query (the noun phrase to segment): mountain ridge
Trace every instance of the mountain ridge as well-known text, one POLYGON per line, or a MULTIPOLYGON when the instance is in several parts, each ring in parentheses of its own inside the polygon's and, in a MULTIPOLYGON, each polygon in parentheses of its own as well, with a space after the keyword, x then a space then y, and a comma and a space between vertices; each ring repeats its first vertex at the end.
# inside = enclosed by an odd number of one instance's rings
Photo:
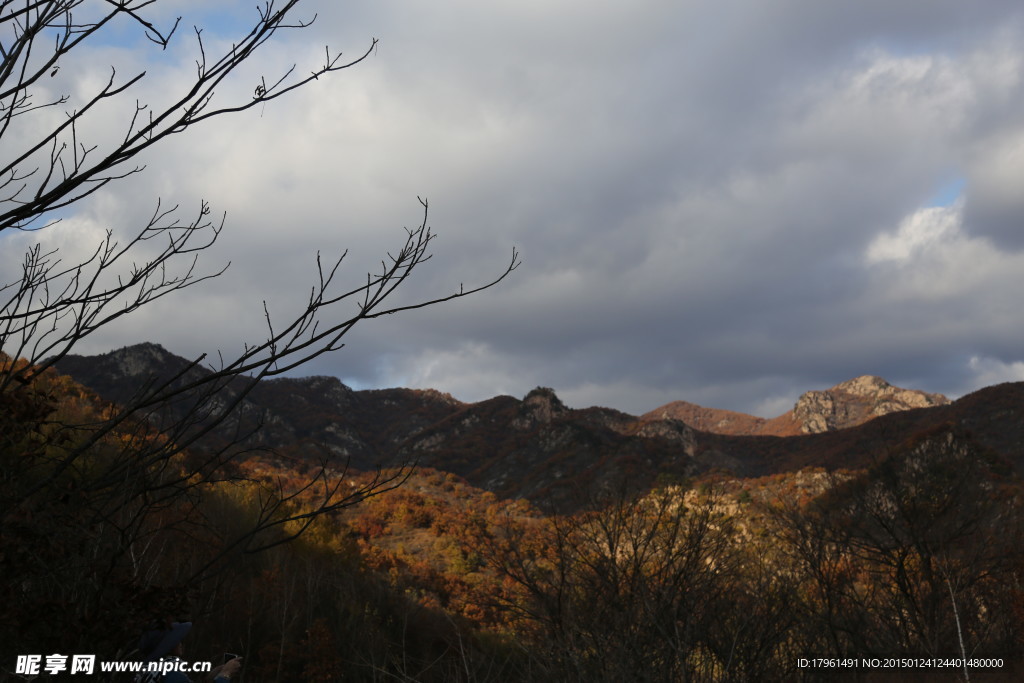
MULTIPOLYGON (((538 387, 521 399, 503 395, 468 404, 435 390, 395 389, 354 390, 332 376, 273 378, 248 387, 242 377, 226 390, 248 389, 242 412, 263 425, 244 446, 263 447, 288 458, 341 461, 361 471, 407 462, 449 472, 502 497, 528 499, 562 508, 572 507, 582 491, 627 486, 641 491, 663 477, 688 478, 719 469, 741 477, 762 476, 809 467, 862 468, 892 445, 929 430, 947 428, 970 432, 980 442, 1024 471, 1024 383, 1000 385, 951 402, 943 396, 898 388, 873 375, 854 378, 827 390, 805 393, 790 412, 772 420, 681 403, 696 417, 691 424, 663 408, 638 417, 605 407, 568 408, 551 388, 538 387), (747 429, 745 433, 730 433, 722 427, 722 415, 733 421, 732 430, 747 429)), ((98 356, 68 356, 56 368, 112 401, 129 399, 139 384, 179 372, 191 363, 153 344, 142 348, 130 347, 98 356)), ((188 373, 211 372, 196 365, 188 373)))

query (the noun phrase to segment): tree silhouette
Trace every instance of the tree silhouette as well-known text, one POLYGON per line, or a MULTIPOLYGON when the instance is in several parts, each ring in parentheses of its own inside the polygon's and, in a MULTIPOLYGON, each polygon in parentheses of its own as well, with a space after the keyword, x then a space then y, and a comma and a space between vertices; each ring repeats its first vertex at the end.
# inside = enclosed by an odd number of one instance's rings
MULTIPOLYGON (((310 293, 288 321, 273 320, 264 304, 266 337, 245 343, 243 353, 211 364, 204 353, 170 376, 142 381, 129 401, 107 406, 55 377, 50 369, 93 333, 159 299, 219 276, 226 266, 203 271, 198 257, 216 242, 225 224, 204 198, 190 215, 156 198, 153 212, 128 240, 118 241, 111 231, 84 259, 65 261, 60 250, 36 245, 27 250, 18 274, 0 285, 0 508, 4 532, 0 560, 12 587, 5 604, 28 614, 44 605, 46 591, 64 581, 68 587, 52 606, 68 625, 97 619, 98 610, 113 613, 133 600, 130 593, 152 585, 161 568, 142 564, 176 532, 210 548, 201 560, 173 573, 179 583, 195 583, 215 569, 223 557, 238 550, 255 551, 295 538, 316 518, 402 484, 409 472, 408 466, 349 486, 343 464, 326 463, 297 486, 264 487, 252 495, 257 507, 245 523, 213 531, 203 511, 219 482, 238 481, 238 445, 259 422, 239 420, 231 443, 200 450, 201 440, 236 416, 255 384, 340 348, 347 333, 359 322, 468 296, 501 282, 519 263, 515 250, 507 267, 491 281, 402 305, 387 305, 388 298, 428 259, 434 234, 428 226, 428 202, 421 200, 423 218, 357 287, 345 290, 336 285, 346 254, 317 262, 310 293)), ((77 94, 53 94, 53 79, 91 43, 134 30, 147 38, 154 50, 163 50, 183 31, 181 17, 162 26, 159 0, 0 1, 0 233, 44 233, 84 199, 142 171, 141 153, 212 118, 246 111, 364 60, 376 49, 376 38, 353 60, 326 48, 323 61, 306 72, 293 64, 272 77, 261 76, 246 97, 221 96, 226 85, 238 82, 240 67, 280 31, 303 30, 316 18, 297 18, 300 0, 262 3, 248 32, 219 54, 213 53, 198 26, 193 29, 196 70, 190 82, 165 84, 166 101, 158 107, 134 98, 148 72, 116 66, 78 82, 77 94), (123 105, 126 125, 115 138, 93 134, 113 105, 123 105)))

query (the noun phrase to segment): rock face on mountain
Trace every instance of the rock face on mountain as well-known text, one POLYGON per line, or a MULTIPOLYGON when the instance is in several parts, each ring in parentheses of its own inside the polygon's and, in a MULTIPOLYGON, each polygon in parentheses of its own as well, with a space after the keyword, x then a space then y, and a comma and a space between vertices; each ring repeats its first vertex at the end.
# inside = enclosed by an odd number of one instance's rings
POLYGON ((192 378, 207 371, 198 365, 190 369, 190 362, 169 352, 160 345, 151 343, 142 343, 95 356, 68 355, 56 365, 60 372, 70 375, 106 398, 120 402, 126 401, 145 387, 147 380, 167 380, 177 376, 192 378))
POLYGON ((856 426, 880 416, 911 409, 945 405, 951 402, 944 395, 895 387, 878 376, 862 376, 839 384, 825 391, 810 391, 800 396, 792 412, 803 433, 819 433, 856 426))
POLYGON ((545 387, 537 387, 525 396, 520 406, 519 416, 512 422, 513 426, 520 429, 543 423, 549 423, 558 416, 565 414, 567 409, 552 389, 545 387))

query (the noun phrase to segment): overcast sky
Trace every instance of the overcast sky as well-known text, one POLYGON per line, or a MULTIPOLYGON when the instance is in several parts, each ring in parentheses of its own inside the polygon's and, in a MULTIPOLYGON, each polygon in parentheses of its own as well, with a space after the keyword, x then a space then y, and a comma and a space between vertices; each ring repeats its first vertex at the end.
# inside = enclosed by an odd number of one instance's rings
MULTIPOLYGON (((349 250, 346 273, 361 278, 422 219, 417 195, 429 198, 435 254, 401 293, 401 302, 444 294, 497 276, 517 247, 524 263, 504 284, 470 298, 365 324, 350 335, 347 347, 297 374, 334 374, 353 387, 434 387, 467 402, 548 385, 570 406, 604 405, 639 414, 676 398, 770 417, 788 410, 799 394, 864 374, 881 375, 895 384, 957 396, 983 386, 1024 377, 1024 7, 1019 0, 867 0, 839 3, 818 0, 576 1, 307 2, 319 15, 312 28, 279 35, 224 92, 248 97, 262 73, 269 79, 294 63, 306 73, 322 59, 325 44, 354 58, 378 38, 380 46, 365 62, 260 108, 197 128, 148 155, 146 172, 110 189, 35 238, 67 248, 69 258, 92 247, 107 226, 127 235, 160 197, 191 212, 202 197, 227 214, 227 229, 202 260, 210 271, 231 260, 222 278, 150 306, 77 347, 90 354, 149 339, 180 355, 235 350, 262 337, 262 300, 280 321, 301 307, 312 283, 315 255, 349 250)), ((185 85, 195 68, 195 41, 182 29, 173 50, 161 54, 128 30, 89 47, 59 74, 80 98, 119 60, 149 71, 146 79, 93 130, 98 137, 123 127, 136 98, 152 102, 185 85)), ((205 23, 208 51, 239 34, 255 13, 251 2, 218 2, 218 16, 189 15, 200 2, 171 2, 165 12, 205 23)), ((28 235, 5 238, 3 268, 9 271, 28 235)))

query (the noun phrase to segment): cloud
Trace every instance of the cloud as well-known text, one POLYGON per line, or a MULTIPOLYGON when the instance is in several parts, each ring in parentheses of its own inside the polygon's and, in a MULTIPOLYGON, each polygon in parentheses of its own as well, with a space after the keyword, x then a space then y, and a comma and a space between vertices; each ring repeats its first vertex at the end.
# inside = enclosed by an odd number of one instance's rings
POLYGON ((962 226, 962 206, 955 205, 951 207, 931 207, 918 210, 902 221, 895 233, 883 233, 877 236, 868 247, 866 257, 868 264, 874 264, 890 261, 905 263, 919 253, 957 236, 962 226))
MULTIPOLYGON (((149 338, 187 356, 261 339, 262 299, 282 321, 308 297, 317 249, 326 257, 348 249, 342 283, 358 282, 422 218, 416 195, 429 197, 436 254, 396 296, 401 303, 485 281, 502 270, 514 244, 522 251, 523 266, 502 286, 449 305, 372 322, 354 331, 346 348, 302 370, 338 375, 360 385, 429 384, 468 400, 552 385, 572 406, 598 403, 640 413, 677 398, 770 416, 801 393, 870 372, 901 384, 954 394, 967 385, 969 357, 1008 359, 1024 328, 1014 296, 1024 284, 1015 224, 1024 214, 1014 189, 1020 173, 1023 35, 1019 2, 990 2, 978 7, 945 0, 921 8, 890 3, 733 2, 403 3, 382 1, 316 5, 321 14, 311 30, 281 34, 223 94, 245 99, 260 76, 317 64, 326 44, 355 57, 377 36, 380 48, 366 62, 254 111, 212 122, 148 156, 149 169, 82 213, 128 234, 159 196, 191 208, 204 196, 228 215, 226 231, 204 258, 211 268, 233 262, 219 282, 164 301, 84 345, 91 352, 149 338), (956 202, 934 207, 936 193, 952 178, 965 179, 956 202)), ((159 100, 194 73, 193 54, 185 46, 153 64, 157 77, 134 94, 159 100)), ((230 40, 231 21, 218 17, 209 44, 230 40)), ((93 54, 96 64, 112 56, 115 44, 93 54)))
POLYGON ((1001 248, 1018 250, 1024 247, 1024 199, 1019 180, 1024 176, 1024 126, 989 137, 977 145, 971 163, 971 185, 966 218, 973 234, 989 237, 1001 248))
POLYGON ((996 358, 972 356, 967 364, 972 374, 971 383, 971 389, 973 390, 1005 382, 1019 382, 1024 381, 1024 361, 1005 362, 996 358))

